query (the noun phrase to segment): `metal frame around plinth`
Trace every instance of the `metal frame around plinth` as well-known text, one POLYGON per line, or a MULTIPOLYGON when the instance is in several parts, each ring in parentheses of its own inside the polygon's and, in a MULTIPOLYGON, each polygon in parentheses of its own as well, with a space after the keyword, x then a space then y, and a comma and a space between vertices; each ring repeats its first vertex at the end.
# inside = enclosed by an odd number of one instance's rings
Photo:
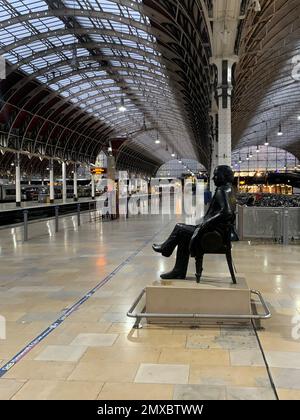
POLYGON ((212 319, 235 320, 239 321, 244 320, 256 320, 267 319, 271 318, 271 313, 263 297, 259 291, 254 290, 250 290, 250 295, 257 295, 264 309, 264 313, 262 314, 237 315, 219 314, 201 314, 197 313, 193 314, 171 314, 151 313, 143 312, 146 310, 145 306, 143 311, 139 313, 134 312, 136 308, 141 301, 146 292, 146 287, 140 294, 131 307, 127 314, 128 317, 137 319, 136 320, 133 328, 137 329, 141 328, 141 321, 143 318, 148 319, 148 318, 155 319, 153 318, 168 319, 195 319, 193 320, 202 319, 212 319))

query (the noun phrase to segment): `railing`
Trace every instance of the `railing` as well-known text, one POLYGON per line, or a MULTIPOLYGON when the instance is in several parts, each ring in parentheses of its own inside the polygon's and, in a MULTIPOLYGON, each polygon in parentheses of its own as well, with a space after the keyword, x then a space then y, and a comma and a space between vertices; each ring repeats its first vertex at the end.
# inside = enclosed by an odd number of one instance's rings
POLYGON ((300 208, 286 207, 270 208, 272 207, 250 207, 238 206, 238 229, 240 240, 257 238, 262 239, 272 239, 276 242, 288 245, 291 240, 296 240, 300 239, 300 208))
POLYGON ((21 209, 8 210, 0 212, 0 226, 4 228, 13 225, 14 227, 19 226, 23 227, 23 238, 24 242, 28 241, 28 232, 29 224, 36 222, 41 222, 55 219, 55 232, 59 232, 59 221, 61 217, 72 216, 77 215, 77 225, 81 226, 81 214, 89 212, 90 218, 89 216, 90 223, 92 220, 92 214, 98 211, 98 201, 92 200, 94 201, 86 201, 78 203, 61 204, 57 205, 39 206, 29 208, 21 209))
MULTIPOLYGON (((10 227, 14 226, 15 227, 19 226, 23 227, 23 238, 24 242, 28 241, 28 229, 30 223, 46 221, 55 219, 55 232, 59 232, 59 220, 61 217, 77 215, 77 225, 81 226, 81 214, 89 212, 89 221, 94 222, 101 219, 106 219, 113 220, 119 217, 119 212, 120 206, 124 206, 121 214, 128 219, 129 215, 129 197, 120 198, 116 204, 116 213, 111 206, 112 198, 110 202, 107 197, 100 197, 98 200, 86 201, 63 204, 42 206, 38 206, 22 209, 6 210, 0 212, 0 228, 10 227)), ((139 204, 140 212, 142 210, 143 203, 148 200, 150 196, 146 194, 136 198, 139 204)))

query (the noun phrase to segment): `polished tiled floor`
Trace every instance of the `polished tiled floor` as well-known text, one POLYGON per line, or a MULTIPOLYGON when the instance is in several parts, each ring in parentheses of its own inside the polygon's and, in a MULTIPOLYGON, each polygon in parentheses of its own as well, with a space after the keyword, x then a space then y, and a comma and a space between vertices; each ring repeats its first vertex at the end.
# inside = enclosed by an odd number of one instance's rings
MULTIPOLYGON (((275 399, 261 349, 252 327, 203 326, 197 329, 185 327, 146 326, 141 330, 132 330, 133 321, 126 317, 127 311, 144 286, 159 278, 159 273, 171 267, 174 262, 152 252, 151 245, 154 239, 158 242, 168 234, 176 220, 168 216, 138 216, 125 221, 85 223, 78 229, 75 218, 66 218, 61 224, 62 229, 58 234, 54 233, 52 222, 38 223, 30 227, 30 241, 24 245, 20 229, 0 230, 0 314, 6 318, 7 340, 0 340, 1 367, 83 296, 111 273, 115 273, 106 284, 85 302, 46 338, 33 349, 0 379, 0 399, 167 399, 275 399), (120 266, 128 257, 132 258, 120 266)), ((238 272, 244 274, 250 287, 262 291, 270 305, 273 315, 272 319, 261 323, 264 328, 257 332, 280 399, 300 399, 300 338, 292 338, 293 327, 298 333, 292 318, 300 314, 300 289, 299 274, 300 248, 296 246, 265 245, 242 242, 234 245, 234 257, 238 272)), ((208 256, 205 261, 206 273, 227 273, 226 263, 222 256, 208 256)), ((193 276, 194 268, 192 260, 188 272, 193 276)))

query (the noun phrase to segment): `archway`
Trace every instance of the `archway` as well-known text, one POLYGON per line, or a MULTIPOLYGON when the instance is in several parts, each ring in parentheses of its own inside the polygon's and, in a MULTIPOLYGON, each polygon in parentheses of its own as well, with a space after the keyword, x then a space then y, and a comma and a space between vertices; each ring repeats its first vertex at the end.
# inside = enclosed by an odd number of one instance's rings
POLYGON ((166 163, 159 168, 156 174, 157 177, 162 178, 183 178, 192 175, 201 176, 202 174, 207 172, 206 168, 196 160, 188 159, 183 159, 181 160, 175 159, 166 163))
POLYGON ((279 172, 300 170, 299 164, 299 160, 292 154, 283 149, 264 145, 265 146, 247 147, 237 150, 232 153, 232 164, 235 171, 252 173, 259 172, 277 171, 279 172))

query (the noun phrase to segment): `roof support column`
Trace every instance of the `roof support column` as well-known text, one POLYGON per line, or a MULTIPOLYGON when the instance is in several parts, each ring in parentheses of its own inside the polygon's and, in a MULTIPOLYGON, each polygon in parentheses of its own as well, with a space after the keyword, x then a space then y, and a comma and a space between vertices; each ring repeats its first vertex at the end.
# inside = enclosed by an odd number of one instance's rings
POLYGON ((21 207, 21 182, 20 163, 20 154, 18 153, 16 153, 15 172, 16 191, 16 205, 17 207, 21 207))
POLYGON ((91 174, 91 197, 93 201, 95 198, 95 175, 93 174, 91 174))
POLYGON ((215 189, 215 185, 213 180, 213 176, 215 168, 218 166, 218 139, 217 134, 218 136, 217 127, 217 122, 218 116, 217 112, 212 112, 211 115, 213 127, 212 148, 211 164, 210 183, 210 191, 214 193, 215 189))
POLYGON ((53 159, 50 159, 49 167, 50 175, 49 173, 50 189, 50 203, 53 204, 55 199, 54 188, 54 170, 53 159))
POLYGON ((226 165, 231 166, 232 138, 231 106, 232 80, 232 66, 237 60, 236 56, 229 58, 218 58, 214 60, 214 64, 217 66, 218 76, 218 85, 217 89, 218 103, 218 159, 218 165, 226 165))
POLYGON ((65 204, 67 200, 67 190, 66 173, 66 163, 64 160, 62 163, 62 195, 63 203, 65 204))
POLYGON ((78 201, 78 193, 77 176, 77 165, 75 162, 74 167, 73 181, 74 189, 73 187, 74 200, 75 202, 78 201))

